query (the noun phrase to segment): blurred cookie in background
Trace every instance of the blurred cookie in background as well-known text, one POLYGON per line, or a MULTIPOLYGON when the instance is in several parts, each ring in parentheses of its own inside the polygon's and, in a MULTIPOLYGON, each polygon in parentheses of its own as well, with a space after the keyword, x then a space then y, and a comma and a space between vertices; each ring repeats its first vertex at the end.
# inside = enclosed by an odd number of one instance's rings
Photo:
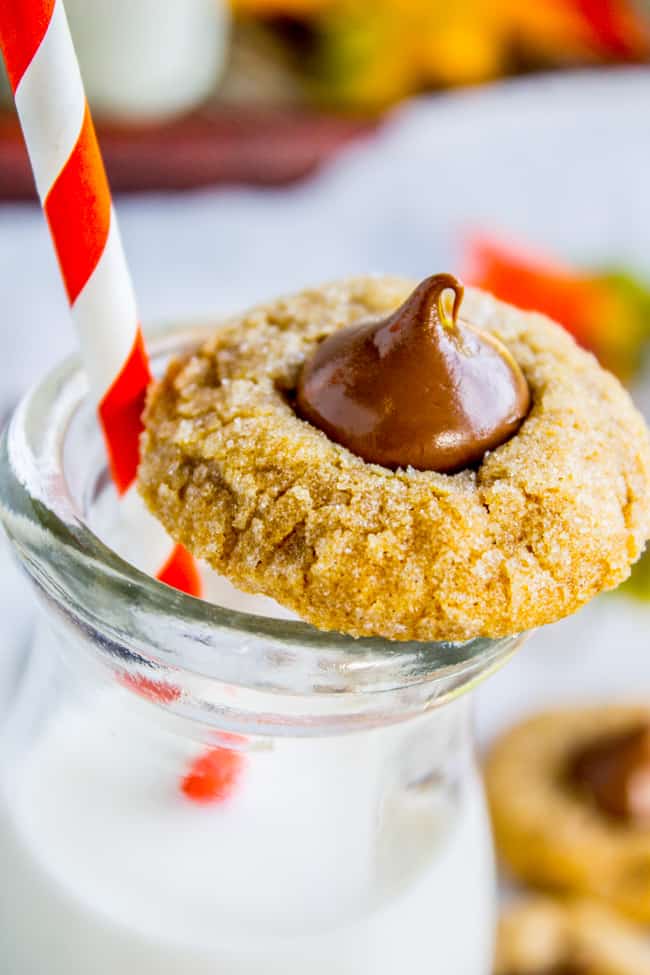
POLYGON ((494 975, 648 975, 650 971, 650 946, 643 932, 596 903, 581 900, 564 902, 538 897, 522 900, 505 910, 499 923, 495 959, 494 975))
POLYGON ((505 864, 517 878, 539 887, 596 896, 638 921, 650 922, 650 704, 646 706, 617 705, 556 710, 537 715, 514 727, 495 743, 486 761, 485 777, 497 848, 505 864))

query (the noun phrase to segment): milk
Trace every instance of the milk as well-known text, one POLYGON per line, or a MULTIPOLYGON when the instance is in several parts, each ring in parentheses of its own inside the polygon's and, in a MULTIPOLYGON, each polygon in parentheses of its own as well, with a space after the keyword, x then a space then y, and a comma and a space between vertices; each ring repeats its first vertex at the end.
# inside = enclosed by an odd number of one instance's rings
POLYGON ((493 871, 485 812, 477 781, 469 780, 459 805, 433 787, 394 781, 385 757, 409 745, 405 728, 384 729, 340 738, 310 740, 286 739, 246 751, 241 779, 231 799, 202 808, 179 791, 179 777, 198 747, 170 735, 164 746, 145 731, 143 715, 128 715, 127 691, 110 690, 54 716, 31 749, 5 774, 0 814, 0 856, 4 880, 0 888, 0 959, 10 975, 163 975, 343 973, 366 975, 430 972, 439 959, 446 975, 488 973, 492 922, 493 871))

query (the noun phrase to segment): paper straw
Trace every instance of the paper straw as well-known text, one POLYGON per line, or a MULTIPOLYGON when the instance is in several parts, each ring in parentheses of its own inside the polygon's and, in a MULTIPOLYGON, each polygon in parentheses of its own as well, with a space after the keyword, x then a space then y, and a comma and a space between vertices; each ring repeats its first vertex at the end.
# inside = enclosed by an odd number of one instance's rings
MULTIPOLYGON (((39 194, 55 248, 62 277, 80 339, 81 351, 104 437, 113 480, 119 493, 124 494, 134 482, 139 458, 139 440, 146 389, 151 379, 149 362, 139 322, 133 286, 127 266, 109 188, 62 0, 0 0, 0 43, 39 194)), ((182 546, 175 546, 157 578, 198 596, 200 581, 194 561, 182 546)))

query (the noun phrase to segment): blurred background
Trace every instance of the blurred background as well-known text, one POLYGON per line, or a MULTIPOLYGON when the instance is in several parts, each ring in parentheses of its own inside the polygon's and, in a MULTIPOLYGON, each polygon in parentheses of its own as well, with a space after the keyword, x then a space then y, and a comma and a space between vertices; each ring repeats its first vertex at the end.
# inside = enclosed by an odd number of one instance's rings
MULTIPOLYGON (((111 179, 144 324, 218 316, 276 293, 344 274, 372 271, 420 275, 448 269, 518 305, 549 312, 628 384, 641 407, 650 415, 650 176, 650 0, 455 0, 167 0, 65 0, 111 179)), ((479 691, 478 729, 483 743, 523 715, 542 707, 585 700, 644 698, 650 691, 650 561, 645 559, 621 593, 603 597, 576 617, 535 635, 525 650, 479 691)), ((75 347, 68 314, 5 80, 0 83, 0 423, 20 394, 39 374, 75 347)), ((17 646, 29 622, 23 591, 3 550, 0 604, 11 646, 17 646)))
MULTIPOLYGON (((350 138, 373 130, 398 102, 420 93, 477 85, 500 78, 600 65, 643 64, 650 56, 650 5, 647 0, 545 0, 536 4, 513 0, 259 0, 171 0, 162 7, 153 0, 68 0, 66 7, 76 41, 86 85, 102 129, 102 141, 114 189, 177 188, 227 182, 278 184, 303 176, 350 138)), ((31 196, 32 187, 16 127, 7 111, 0 124, 0 197, 31 196)), ((5 82, 5 104, 10 102, 5 82)))

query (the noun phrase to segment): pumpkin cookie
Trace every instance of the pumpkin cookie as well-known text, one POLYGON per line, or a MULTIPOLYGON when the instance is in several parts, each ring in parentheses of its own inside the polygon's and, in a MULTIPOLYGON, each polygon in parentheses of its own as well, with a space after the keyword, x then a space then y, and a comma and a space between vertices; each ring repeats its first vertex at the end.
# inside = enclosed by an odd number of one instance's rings
POLYGON ((593 895, 639 921, 650 922, 650 707, 610 706, 555 711, 539 715, 510 730, 494 747, 487 760, 485 774, 497 848, 515 876, 534 885, 593 895))
POLYGON ((650 531, 650 453, 646 428, 623 388, 561 328, 539 315, 520 311, 476 290, 467 291, 459 313, 494 343, 500 340, 528 383, 532 404, 521 426, 516 415, 501 418, 513 435, 468 468, 449 473, 369 463, 298 415, 294 396, 303 367, 321 343, 340 329, 390 316, 410 294, 414 282, 389 277, 363 277, 330 284, 261 306, 224 324, 202 348, 169 366, 166 376, 151 389, 145 416, 139 483, 145 502, 174 538, 243 590, 272 597, 322 629, 395 640, 462 640, 510 635, 559 619, 626 578, 650 531))
POLYGON ((521 902, 506 910, 499 922, 494 975, 650 975, 650 944, 643 933, 599 905, 585 901, 560 902, 542 898, 536 898, 521 902))

